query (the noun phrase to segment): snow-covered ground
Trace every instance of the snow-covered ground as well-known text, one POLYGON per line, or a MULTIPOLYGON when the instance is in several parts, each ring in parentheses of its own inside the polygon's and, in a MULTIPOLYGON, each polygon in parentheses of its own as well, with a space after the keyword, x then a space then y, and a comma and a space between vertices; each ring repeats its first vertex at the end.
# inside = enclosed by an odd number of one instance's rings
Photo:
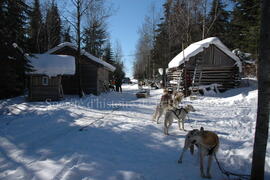
MULTIPOLYGON (((152 90, 150 99, 136 99, 137 85, 125 85, 122 94, 113 92, 97 96, 87 96, 82 99, 75 97, 69 97, 60 102, 25 102, 23 97, 0 101, 0 179, 23 179, 46 180, 50 179, 73 180, 81 179, 88 180, 165 180, 191 180, 200 179, 198 155, 193 156, 187 152, 184 157, 183 164, 176 164, 184 143, 185 132, 179 131, 175 122, 169 132, 169 136, 163 135, 163 124, 155 124, 150 119, 163 90, 152 90)), ((257 91, 254 87, 231 90, 221 94, 201 97, 195 100, 184 99, 184 104, 192 104, 197 111, 189 115, 189 119, 186 123, 186 129, 198 128, 202 126, 207 130, 211 130, 218 133, 221 142, 220 149, 217 155, 225 169, 239 173, 249 173, 251 163, 256 114, 257 98, 257 91)), ((225 179, 225 176, 221 174, 215 161, 212 167, 212 179, 225 179)), ((270 148, 268 147, 266 170, 266 176, 270 178, 270 148)))

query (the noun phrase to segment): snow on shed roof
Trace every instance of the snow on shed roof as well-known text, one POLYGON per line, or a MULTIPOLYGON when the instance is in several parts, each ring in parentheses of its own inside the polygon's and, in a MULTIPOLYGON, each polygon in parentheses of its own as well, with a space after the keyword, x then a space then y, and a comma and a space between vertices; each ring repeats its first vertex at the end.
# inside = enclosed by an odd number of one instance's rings
POLYGON ((236 61, 236 65, 240 68, 239 69, 241 73, 242 67, 241 62, 239 58, 233 53, 216 37, 211 37, 194 43, 190 45, 180 53, 171 60, 169 64, 168 63, 169 68, 172 68, 177 67, 184 63, 184 61, 189 61, 190 58, 196 55, 204 50, 204 48, 208 48, 211 44, 214 44, 226 54, 234 60, 236 61))
MULTIPOLYGON (((115 67, 108 63, 100 59, 85 51, 86 50, 81 50, 81 55, 84 55, 90 59, 102 65, 108 69, 108 70, 113 71, 116 69, 115 67)), ((69 42, 66 42, 62 43, 51 49, 46 52, 48 54, 54 53, 56 51, 62 48, 67 46, 68 47, 73 48, 71 49, 77 50, 77 46, 74 44, 69 42)))
POLYGON ((51 77, 51 76, 64 75, 74 75, 75 73, 75 59, 73 56, 63 55, 40 54, 39 54, 33 54, 33 56, 29 56, 28 58, 30 62, 30 63, 33 67, 34 71, 33 72, 29 72, 29 74, 44 74, 51 77))

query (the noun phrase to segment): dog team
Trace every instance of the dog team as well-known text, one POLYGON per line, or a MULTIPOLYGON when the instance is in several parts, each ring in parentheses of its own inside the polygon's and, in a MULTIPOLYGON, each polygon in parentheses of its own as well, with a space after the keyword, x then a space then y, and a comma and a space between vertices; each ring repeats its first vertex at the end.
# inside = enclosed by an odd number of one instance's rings
MULTIPOLYGON (((206 131, 202 126, 200 130, 194 129, 188 132, 185 139, 185 144, 178 161, 178 163, 182 163, 183 156, 186 150, 190 149, 191 154, 193 154, 195 145, 198 149, 200 160, 200 171, 201 177, 206 178, 211 178, 210 170, 213 157, 218 150, 219 146, 219 139, 216 133, 210 131, 206 131), (203 164, 205 156, 208 156, 208 164, 206 174, 204 172, 204 166, 203 164)), ((165 113, 164 124, 164 134, 169 135, 168 131, 174 120, 178 121, 179 130, 183 130, 185 131, 184 127, 184 123, 187 116, 189 112, 195 112, 195 108, 191 105, 187 105, 184 107, 179 107, 179 105, 184 98, 184 93, 175 91, 171 92, 169 90, 165 89, 160 101, 160 102, 157 106, 153 116, 152 120, 159 124, 159 120, 163 113, 165 113)))
POLYGON ((175 91, 171 93, 166 89, 165 89, 160 101, 160 102, 157 106, 154 114, 152 120, 157 122, 159 125, 159 120, 163 113, 165 112, 164 126, 164 134, 168 135, 168 130, 169 128, 172 124, 174 119, 178 119, 178 124, 180 131, 181 129, 185 130, 184 127, 184 122, 186 117, 189 112, 194 112, 195 110, 192 105, 188 105, 184 107, 180 108, 179 105, 182 100, 183 100, 184 96, 184 94, 180 92, 175 91))

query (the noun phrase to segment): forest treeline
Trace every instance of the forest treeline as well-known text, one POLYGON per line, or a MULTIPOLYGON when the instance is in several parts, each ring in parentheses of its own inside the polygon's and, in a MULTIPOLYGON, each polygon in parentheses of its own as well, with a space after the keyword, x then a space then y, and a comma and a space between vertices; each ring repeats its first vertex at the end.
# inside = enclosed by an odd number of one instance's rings
POLYGON ((21 95, 25 88, 25 80, 27 71, 31 71, 31 66, 28 61, 26 54, 43 53, 63 42, 71 42, 83 49, 115 66, 116 70, 113 75, 124 77, 124 66, 121 59, 122 55, 121 45, 118 42, 113 49, 110 38, 107 28, 107 20, 115 11, 108 5, 105 0, 69 0, 65 1, 49 0, 0 0, 0 47, 1 51, 0 56, 0 68, 1 74, 0 78, 1 82, 0 89, 0 99, 21 95))
POLYGON ((157 9, 154 6, 150 8, 149 14, 145 18, 145 20, 139 30, 140 37, 138 41, 135 60, 133 67, 134 77, 138 79, 155 79, 158 75, 158 68, 167 68, 169 61, 190 44, 208 37, 218 37, 229 49, 238 49, 244 52, 251 53, 253 59, 258 59, 258 53, 260 18, 260 0, 165 0, 161 14, 159 14, 157 9))

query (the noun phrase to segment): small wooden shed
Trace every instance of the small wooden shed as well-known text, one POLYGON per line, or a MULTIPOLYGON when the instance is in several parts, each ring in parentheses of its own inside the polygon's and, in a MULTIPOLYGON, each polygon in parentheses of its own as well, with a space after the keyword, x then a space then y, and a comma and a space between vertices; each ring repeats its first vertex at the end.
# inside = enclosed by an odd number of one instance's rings
MULTIPOLYGON (((114 71, 115 67, 108 63, 98 58, 83 50, 81 50, 80 60, 78 60, 77 55, 77 46, 69 42, 64 42, 46 52, 48 54, 69 55, 75 57, 76 65, 79 65, 80 71, 80 76, 82 89, 84 93, 88 94, 92 94, 99 95, 100 93, 105 91, 104 85, 109 82, 109 73, 114 71)), ((78 80, 78 72, 76 71, 75 75, 62 75, 62 83, 64 94, 78 94, 79 85, 78 80)))
POLYGON ((33 67, 34 71, 29 73, 29 88, 28 99, 31 101, 42 101, 46 100, 53 101, 62 99, 64 95, 62 87, 62 75, 75 75, 75 58, 71 56, 61 55, 37 54, 32 55, 34 56, 29 57, 30 62, 33 67))
POLYGON ((168 86, 182 90, 188 93, 192 87, 193 88, 214 84, 218 84, 221 91, 236 87, 240 84, 240 72, 242 71, 242 67, 241 62, 237 56, 233 53, 216 37, 211 37, 198 42, 194 43, 190 45, 179 54, 171 60, 169 64, 168 63, 169 70, 167 74, 168 80, 168 86))

